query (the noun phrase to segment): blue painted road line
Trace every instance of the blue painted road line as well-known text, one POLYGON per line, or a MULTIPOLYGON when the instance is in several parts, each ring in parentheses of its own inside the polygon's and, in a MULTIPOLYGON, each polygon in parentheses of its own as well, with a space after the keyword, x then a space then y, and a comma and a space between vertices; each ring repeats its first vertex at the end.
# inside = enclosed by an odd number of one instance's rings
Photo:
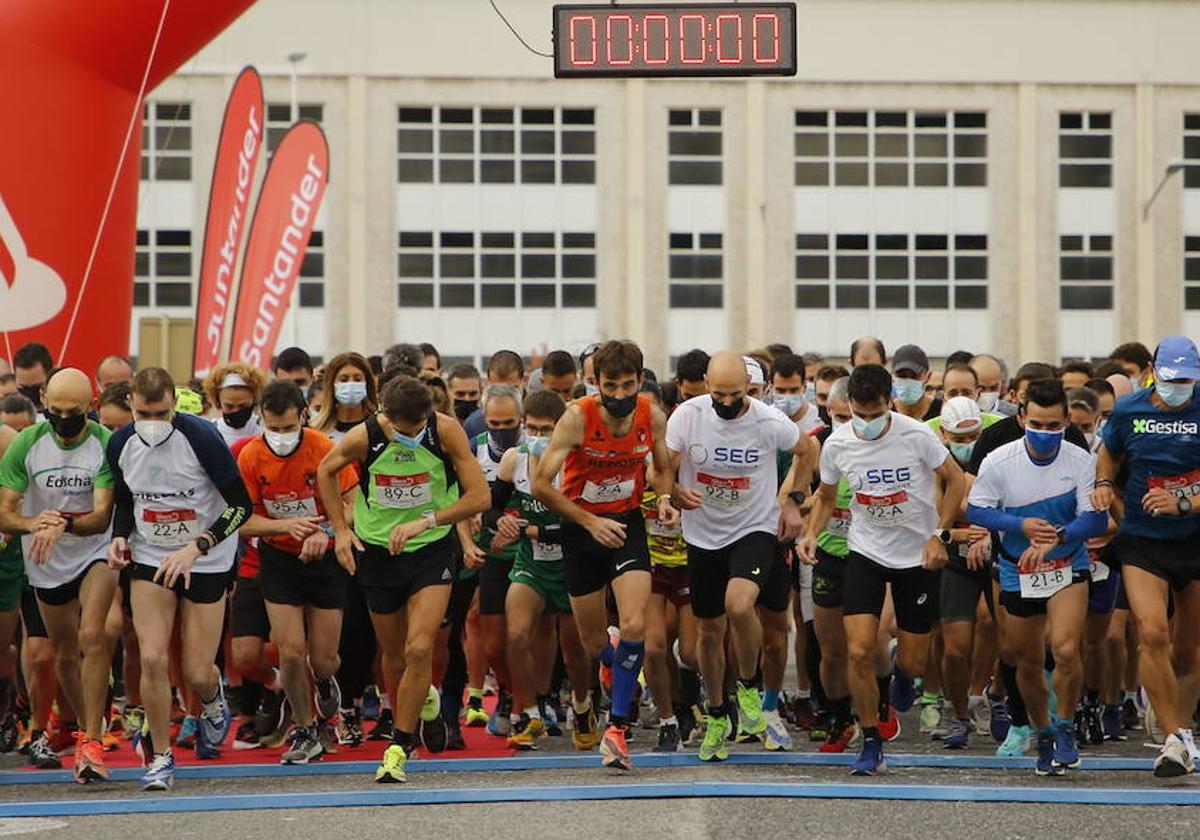
POLYGON ((809 784, 741 782, 682 782, 678 783, 638 783, 556 787, 530 786, 475 788, 404 789, 395 787, 282 794, 245 794, 211 797, 146 795, 129 799, 39 801, 0 805, 0 817, 13 818, 37 816, 48 817, 286 809, 480 803, 614 800, 618 799, 733 798, 858 799, 955 802, 1001 802, 1006 803, 1200 806, 1200 789, 1119 789, 1109 788, 961 786, 873 784, 809 784))
MULTIPOLYGON (((600 768, 596 754, 549 754, 475 759, 422 759, 410 762, 408 772, 479 772, 578 769, 600 768)), ((228 779, 264 777, 373 774, 378 765, 377 761, 335 761, 304 765, 254 764, 231 765, 211 764, 181 766, 175 771, 178 779, 228 779)), ((895 768, 940 768, 964 770, 1032 770, 1034 758, 953 754, 888 754, 888 765, 895 768)), ((856 757, 846 754, 735 752, 725 764, 743 766, 817 766, 838 767, 851 765, 856 757)), ((1153 758, 1084 757, 1082 771, 1151 771, 1153 758)), ((633 755, 636 768, 650 769, 704 766, 695 753, 658 754, 645 753, 633 755)), ((0 771, 0 785, 55 783, 70 782, 74 779, 70 770, 35 771, 0 771)), ((136 781, 144 772, 139 768, 114 768, 110 771, 113 781, 136 781)))

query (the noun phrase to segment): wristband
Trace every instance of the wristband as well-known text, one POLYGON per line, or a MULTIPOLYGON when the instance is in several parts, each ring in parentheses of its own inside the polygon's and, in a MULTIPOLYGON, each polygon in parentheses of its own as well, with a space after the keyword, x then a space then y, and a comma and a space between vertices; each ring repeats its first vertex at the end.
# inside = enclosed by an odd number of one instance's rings
POLYGON ((321 530, 326 534, 328 538, 333 539, 335 538, 335 533, 331 525, 327 523, 321 526, 321 530))
POLYGON ((1099 479, 1094 482, 1094 487, 1102 487, 1104 486, 1113 487, 1113 481, 1109 479, 1099 479))

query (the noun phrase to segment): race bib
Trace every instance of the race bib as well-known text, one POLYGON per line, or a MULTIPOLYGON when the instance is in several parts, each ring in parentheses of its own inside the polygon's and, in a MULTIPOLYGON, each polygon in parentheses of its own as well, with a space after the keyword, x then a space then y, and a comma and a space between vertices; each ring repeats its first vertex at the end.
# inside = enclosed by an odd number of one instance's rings
POLYGON ((581 495, 582 500, 592 504, 603 504, 617 502, 632 498, 635 482, 633 478, 623 480, 615 479, 598 483, 587 481, 581 495))
POLYGON ((315 496, 298 497, 293 493, 279 496, 263 499, 264 507, 271 519, 282 519, 317 516, 317 506, 315 496))
POLYGON ((904 489, 888 495, 877 496, 859 492, 854 495, 867 523, 878 526, 887 527, 899 526, 908 522, 915 516, 915 506, 904 489))
POLYGON ((843 537, 848 536, 850 530, 851 520, 851 511, 847 508, 835 508, 832 513, 826 528, 827 532, 834 535, 843 537))
POLYGON ((552 543, 548 543, 538 540, 532 540, 532 556, 535 561, 547 562, 560 561, 564 558, 561 544, 552 543))
POLYGON ((137 523, 139 533, 151 545, 170 548, 182 547, 201 534, 196 512, 192 510, 175 510, 159 511, 147 509, 143 511, 141 520, 137 523))
POLYGON ((1021 597, 1029 599, 1047 599, 1070 584, 1072 580, 1072 563, 1070 555, 1058 558, 1018 563, 1018 571, 1021 597))
POLYGON ((1181 497, 1194 497, 1200 495, 1200 470, 1195 470, 1182 475, 1169 477, 1147 477, 1147 484, 1149 489, 1165 489, 1181 497))
POLYGON ((395 509, 412 509, 430 505, 432 496, 431 487, 431 478, 429 472, 405 476, 375 475, 376 493, 376 501, 380 506, 395 509))
POLYGON ((698 483, 702 486, 704 494, 703 504, 728 509, 739 509, 744 507, 750 502, 751 478, 747 476, 737 477, 720 477, 698 472, 697 479, 698 483))

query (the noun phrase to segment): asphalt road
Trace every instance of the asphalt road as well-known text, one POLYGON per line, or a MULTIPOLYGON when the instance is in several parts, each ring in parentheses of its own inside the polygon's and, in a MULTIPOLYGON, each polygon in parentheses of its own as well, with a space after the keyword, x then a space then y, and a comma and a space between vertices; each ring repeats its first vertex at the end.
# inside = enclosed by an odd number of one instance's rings
MULTIPOLYGON (((263 837, 282 830, 290 838, 365 836, 399 829, 411 836, 434 836, 442 840, 461 838, 585 838, 598 837, 687 838, 796 835, 818 838, 903 837, 1005 840, 1053 835, 1104 840, 1141 835, 1159 838, 1195 836, 1198 811, 1189 807, 900 801, 851 799, 717 798, 674 798, 573 802, 506 802, 483 804, 334 807, 171 814, 132 814, 55 818, 41 821, 0 820, 0 837, 31 833, 49 837, 66 833, 91 840, 127 840, 131 837, 263 837)), ((1162 789, 1148 772, 1086 770, 1087 755, 1150 758, 1154 753, 1142 745, 1141 733, 1131 733, 1130 741, 1085 751, 1085 767, 1061 779, 1037 779, 1031 771, 934 768, 895 768, 877 779, 854 779, 841 767, 723 765, 643 769, 621 777, 597 768, 544 771, 448 773, 410 773, 406 790, 494 787, 550 789, 570 785, 626 785, 646 783, 705 782, 883 785, 925 785, 977 787, 1162 789)), ((331 793, 378 790, 368 775, 337 775, 214 780, 180 779, 167 797, 331 793)), ((66 784, 0 785, 0 803, 138 798, 143 796, 131 782, 82 787, 66 784)), ((893 753, 942 753, 940 745, 917 733, 916 713, 905 715, 906 732, 888 748, 893 753)), ((988 755, 995 749, 988 739, 978 738, 966 755, 988 755)), ((1200 791, 1200 776, 1172 782, 1171 789, 1200 791)), ((543 752, 568 751, 569 738, 549 739, 543 752)), ((652 733, 646 730, 632 746, 647 750, 652 733)), ((0 770, 16 765, 16 756, 0 756, 0 770)), ((813 752, 816 745, 798 740, 798 751, 813 752)))

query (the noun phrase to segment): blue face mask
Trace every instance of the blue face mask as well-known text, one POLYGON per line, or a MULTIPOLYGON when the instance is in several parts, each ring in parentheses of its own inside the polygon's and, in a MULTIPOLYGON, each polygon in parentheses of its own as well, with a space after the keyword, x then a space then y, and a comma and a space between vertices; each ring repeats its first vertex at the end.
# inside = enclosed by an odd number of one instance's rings
POLYGON ((335 398, 338 403, 350 407, 356 406, 363 402, 367 395, 367 387, 365 382, 347 381, 335 384, 335 398))
POLYGON ((859 437, 865 440, 875 440, 882 434, 889 418, 888 412, 872 420, 868 421, 856 415, 852 415, 852 424, 855 431, 859 437))
POLYGON ((400 445, 413 449, 417 448, 425 436, 427 431, 427 425, 414 437, 410 437, 403 434, 398 431, 394 431, 393 436, 393 440, 400 445))
POLYGON ((528 453, 536 457, 541 457, 547 449, 550 442, 550 437, 527 437, 525 442, 528 453))
POLYGON ((921 380, 911 379, 893 379, 893 394, 904 406, 913 406, 920 402, 925 392, 925 385, 921 380))
POLYGON ((817 395, 815 382, 809 381, 811 382, 806 383, 804 395, 805 399, 811 402, 816 401, 817 395))
POLYGON ((1027 429, 1025 431, 1025 438, 1029 449, 1040 459, 1046 459, 1053 458, 1057 453, 1061 445, 1064 435, 1064 430, 1050 431, 1027 429))
POLYGON ((965 465, 970 462, 975 444, 975 441, 969 443, 953 442, 949 443, 948 445, 952 455, 961 465, 965 465))
POLYGON ((1155 384, 1156 393, 1169 407, 1176 408, 1182 406, 1193 396, 1194 384, 1190 382, 1180 383, 1165 382, 1156 379, 1155 384))
POLYGON ((803 405, 805 399, 803 395, 797 394, 792 394, 778 395, 774 396, 774 406, 790 418, 797 413, 803 405))

